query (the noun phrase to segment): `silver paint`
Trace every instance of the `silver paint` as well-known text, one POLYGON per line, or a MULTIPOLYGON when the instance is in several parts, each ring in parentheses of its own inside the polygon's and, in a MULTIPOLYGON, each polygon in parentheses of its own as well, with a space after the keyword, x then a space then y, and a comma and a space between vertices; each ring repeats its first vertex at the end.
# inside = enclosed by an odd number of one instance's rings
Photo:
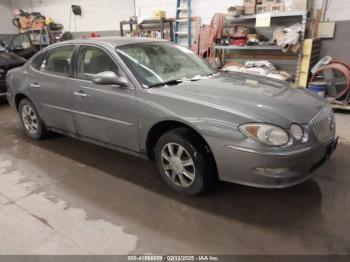
POLYGON ((35 105, 45 125, 49 128, 83 140, 118 149, 137 155, 146 155, 147 146, 146 142, 150 131, 157 124, 166 121, 174 121, 185 125, 199 133, 207 143, 215 159, 220 179, 226 181, 261 187, 279 187, 290 186, 304 181, 311 176, 310 172, 313 165, 318 162, 326 155, 327 145, 320 142, 311 130, 310 121, 328 104, 324 99, 305 90, 289 87, 287 83, 251 75, 223 72, 215 76, 194 82, 184 82, 179 85, 148 89, 143 88, 129 69, 118 56, 115 50, 117 46, 139 42, 158 41, 153 39, 125 38, 101 38, 70 41, 53 45, 46 50, 65 45, 91 45, 99 47, 107 52, 118 65, 122 74, 130 81, 130 88, 119 88, 115 86, 97 86, 91 82, 72 78, 54 76, 37 71, 30 66, 33 58, 21 68, 10 71, 8 101, 15 108, 15 97, 19 94, 27 96, 35 105), (272 148, 251 140, 238 131, 238 125, 252 122, 260 122, 276 125, 286 130, 294 123, 302 124, 310 139, 305 143, 295 141, 288 147, 272 148), (267 179, 252 173, 253 168, 290 168, 296 176, 286 175, 285 179, 267 179), (83 97, 72 95, 78 91, 88 95, 83 97), (30 88, 32 83, 40 85, 40 88, 30 88))

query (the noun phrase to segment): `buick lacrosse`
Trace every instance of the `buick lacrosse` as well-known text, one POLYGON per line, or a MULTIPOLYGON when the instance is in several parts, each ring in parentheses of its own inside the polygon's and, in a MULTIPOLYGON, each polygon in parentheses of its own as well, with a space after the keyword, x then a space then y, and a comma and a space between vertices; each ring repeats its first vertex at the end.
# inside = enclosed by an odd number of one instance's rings
POLYGON ((303 89, 292 88, 285 82, 239 73, 217 71, 190 51, 167 41, 142 38, 113 38, 78 39, 52 45, 38 53, 23 66, 12 70, 7 74, 8 99, 12 107, 18 111, 26 134, 34 139, 43 139, 49 130, 110 148, 155 160, 162 178, 171 188, 183 194, 194 195, 202 192, 218 180, 265 188, 277 188, 293 186, 310 178, 314 170, 321 166, 330 156, 336 147, 335 122, 331 107, 324 99, 303 89))

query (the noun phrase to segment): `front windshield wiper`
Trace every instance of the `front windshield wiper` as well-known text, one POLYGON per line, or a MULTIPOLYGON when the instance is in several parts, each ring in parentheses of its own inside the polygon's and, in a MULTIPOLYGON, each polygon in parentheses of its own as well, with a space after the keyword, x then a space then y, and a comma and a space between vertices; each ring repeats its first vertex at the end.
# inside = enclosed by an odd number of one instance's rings
POLYGON ((154 84, 148 86, 148 88, 157 87, 167 85, 176 85, 183 82, 183 80, 175 79, 176 80, 171 80, 167 81, 154 84))

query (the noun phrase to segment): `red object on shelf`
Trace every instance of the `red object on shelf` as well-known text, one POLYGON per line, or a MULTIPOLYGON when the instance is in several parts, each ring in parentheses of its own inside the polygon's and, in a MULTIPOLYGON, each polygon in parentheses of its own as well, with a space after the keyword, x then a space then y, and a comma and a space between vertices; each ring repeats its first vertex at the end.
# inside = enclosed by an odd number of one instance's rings
POLYGON ((240 46, 245 46, 247 43, 247 37, 236 37, 231 41, 231 45, 240 46))
POLYGON ((97 34, 99 33, 94 32, 92 33, 91 34, 86 36, 87 35, 83 35, 83 38, 94 38, 101 37, 101 35, 97 34))

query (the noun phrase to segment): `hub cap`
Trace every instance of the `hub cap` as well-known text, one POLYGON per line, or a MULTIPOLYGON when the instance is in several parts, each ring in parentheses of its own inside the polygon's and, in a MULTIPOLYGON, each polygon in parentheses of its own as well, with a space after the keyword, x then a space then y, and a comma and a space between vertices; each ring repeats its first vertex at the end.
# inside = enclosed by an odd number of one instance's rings
POLYGON ((24 105, 22 108, 22 119, 26 130, 32 134, 36 134, 38 130, 39 125, 38 124, 38 119, 34 110, 28 105, 24 105))
POLYGON ((195 166, 193 160, 190 155, 185 148, 180 145, 176 143, 167 143, 163 148, 161 152, 161 163, 164 170, 166 174, 172 182, 179 186, 183 187, 187 187, 193 184, 195 177, 195 166))

